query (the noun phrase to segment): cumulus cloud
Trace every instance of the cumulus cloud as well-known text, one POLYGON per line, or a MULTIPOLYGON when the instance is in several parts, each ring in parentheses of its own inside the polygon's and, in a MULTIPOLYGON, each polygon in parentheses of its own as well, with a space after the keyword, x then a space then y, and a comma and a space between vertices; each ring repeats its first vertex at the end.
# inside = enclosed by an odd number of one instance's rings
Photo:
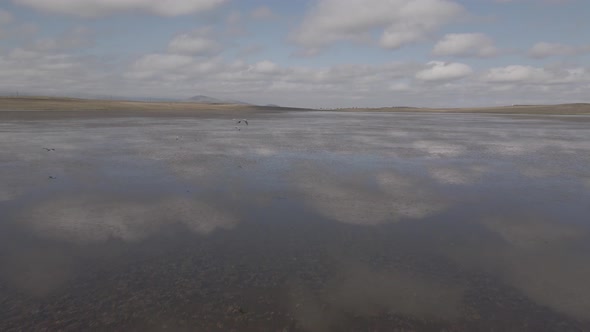
POLYGON ((82 48, 93 46, 95 42, 94 32, 85 27, 77 27, 68 30, 56 37, 52 38, 46 38, 38 40, 32 45, 32 49, 40 51, 61 51, 82 48))
POLYGON ((403 92, 407 92, 411 90, 411 86, 406 82, 396 82, 389 85, 389 89, 392 91, 403 92))
POLYGON ((581 54, 590 52, 590 46, 585 46, 579 47, 557 43, 539 42, 532 46, 528 53, 531 58, 541 59, 553 56, 569 56, 581 54))
POLYGON ((492 82, 511 82, 534 81, 542 81, 546 80, 551 76, 542 68, 538 68, 530 66, 516 65, 510 65, 508 66, 489 69, 483 76, 485 81, 492 82))
POLYGON ((227 16, 226 21, 229 25, 236 25, 240 23, 242 19, 242 14, 238 11, 233 11, 227 16))
POLYGON ((280 67, 275 63, 271 62, 273 61, 264 60, 257 63, 252 66, 251 65, 251 69, 257 72, 262 73, 270 73, 268 74, 276 73, 280 71, 280 67))
POLYGON ((62 14, 85 17, 92 17, 103 16, 119 12, 140 11, 156 15, 167 16, 176 16, 196 13, 212 9, 224 3, 227 0, 170 0, 166 1, 154 0, 89 0, 85 1, 73 0, 11 0, 16 4, 25 6, 43 11, 62 14))
POLYGON ((168 51, 173 54, 194 55, 213 55, 219 53, 222 48, 220 44, 214 40, 210 38, 210 29, 199 29, 192 32, 178 35, 171 40, 168 46, 168 51))
POLYGON ((255 9, 251 12, 251 16, 256 19, 260 20, 273 18, 275 16, 271 9, 266 6, 262 6, 255 9))
POLYGON ((159 71, 169 71, 184 67, 188 65, 193 63, 193 58, 189 56, 182 55, 168 54, 150 54, 142 57, 134 64, 134 68, 140 70, 144 69, 156 72, 159 71))
POLYGON ((0 9, 0 25, 10 23, 13 21, 13 17, 11 13, 8 11, 0 9))
MULTIPOLYGON (((11 13, 5 10, 0 9, 0 26, 7 24, 12 22, 13 18, 11 13)), ((2 39, 9 35, 4 29, 0 28, 0 39, 2 39)))
POLYGON ((83 28, 76 28, 59 35, 40 40, 32 44, 4 50, 0 55, 0 71, 13 79, 0 82, 0 93, 24 92, 35 94, 98 95, 113 94, 130 97, 149 96, 187 98, 197 92, 223 96, 231 92, 231 98, 255 102, 308 107, 393 106, 405 105, 418 106, 463 106, 464 99, 448 97, 461 93, 472 97, 482 104, 499 103, 503 104, 583 101, 587 93, 584 88, 590 84, 588 67, 559 65, 541 68, 517 65, 493 68, 474 74, 471 67, 463 63, 434 61, 423 64, 412 61, 405 61, 371 64, 339 64, 328 66, 287 66, 272 58, 260 58, 249 61, 242 59, 231 60, 218 54, 223 50, 214 37, 215 30, 202 29, 178 35, 169 42, 167 52, 144 54, 131 61, 83 54, 73 49, 93 46, 93 32, 83 28), (535 84, 513 85, 523 82, 535 84))
POLYGON ((114 68, 107 60, 92 56, 67 54, 62 52, 45 51, 21 48, 11 49, 7 54, 0 55, 0 72, 12 79, 0 81, 0 92, 13 92, 17 91, 32 94, 57 95, 71 94, 77 92, 112 93, 121 88, 120 76, 113 72, 114 68))
POLYGON ((464 33, 460 34, 447 34, 433 47, 433 54, 437 56, 451 56, 474 57, 490 57, 496 55, 498 52, 492 39, 483 33, 464 33))
POLYGON ((371 33, 375 30, 381 30, 380 46, 387 49, 397 49, 405 45, 424 40, 442 26, 461 16, 465 11, 459 4, 446 0, 373 0, 369 6, 364 0, 320 0, 307 14, 300 27, 294 34, 293 40, 305 49, 316 50, 338 41, 356 41, 371 40, 371 33))
POLYGON ((242 57, 246 57, 259 53, 264 50, 265 50, 265 46, 264 46, 260 44, 251 44, 249 45, 245 45, 238 50, 238 56, 242 57))
POLYGON ((287 94, 311 92, 324 95, 328 92, 336 94, 349 93, 356 91, 370 91, 380 86, 390 85, 392 81, 414 73, 419 65, 411 63, 393 63, 377 65, 339 65, 317 68, 283 66, 268 59, 251 63, 239 60, 230 62, 219 57, 204 58, 169 54, 151 54, 139 58, 125 74, 128 78, 143 79, 143 84, 150 82, 160 85, 165 84, 197 84, 201 81, 209 90, 214 89, 222 91, 237 90, 247 93, 266 91, 272 91, 275 95, 281 93, 287 94))
POLYGON ((551 68, 543 68, 530 66, 516 65, 508 65, 510 66, 492 68, 486 71, 482 76, 482 81, 493 83, 520 83, 543 84, 560 84, 587 83, 590 79, 590 73, 587 68, 580 67, 566 68, 555 67, 551 68))
POLYGON ((457 90, 482 104, 547 103, 582 101, 587 100, 587 88, 590 83, 590 69, 585 67, 564 65, 544 68, 529 67, 517 65, 493 68, 474 74, 469 66, 459 63, 432 62, 428 64, 404 61, 375 64, 340 64, 329 66, 287 66, 270 58, 252 60, 229 60, 220 56, 195 56, 184 54, 156 53, 140 56, 129 64, 95 56, 67 54, 58 50, 45 50, 20 47, 0 53, 0 71, 12 79, 0 81, 0 93, 26 92, 35 94, 64 95, 88 94, 129 96, 149 96, 185 98, 198 92, 256 102, 307 107, 392 106, 406 105, 415 106, 462 106, 463 101, 449 96, 457 96, 457 90), (444 84, 429 84, 440 81, 444 84))
POLYGON ((495 2, 502 3, 508 3, 527 2, 534 2, 539 3, 552 5, 555 4, 562 4, 574 1, 577 1, 575 0, 540 0, 542 1, 534 0, 494 0, 495 2))
POLYGON ((441 81, 461 79, 470 75, 474 72, 473 71, 470 66, 460 63, 449 63, 438 61, 432 61, 427 64, 427 68, 416 73, 415 77, 420 80, 427 81, 441 81))
POLYGON ((23 23, 16 26, 12 28, 11 35, 14 37, 21 38, 26 37, 30 37, 34 35, 38 32, 39 28, 36 24, 32 23, 23 23))

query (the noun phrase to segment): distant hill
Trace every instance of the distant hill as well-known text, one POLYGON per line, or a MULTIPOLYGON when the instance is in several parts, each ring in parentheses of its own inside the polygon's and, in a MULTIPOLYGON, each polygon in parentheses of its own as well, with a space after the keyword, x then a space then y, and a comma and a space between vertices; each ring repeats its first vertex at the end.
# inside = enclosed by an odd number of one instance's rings
POLYGON ((197 95, 187 99, 190 101, 198 103, 209 104, 235 104, 248 105, 248 103, 230 99, 220 99, 208 96, 202 95, 197 95))

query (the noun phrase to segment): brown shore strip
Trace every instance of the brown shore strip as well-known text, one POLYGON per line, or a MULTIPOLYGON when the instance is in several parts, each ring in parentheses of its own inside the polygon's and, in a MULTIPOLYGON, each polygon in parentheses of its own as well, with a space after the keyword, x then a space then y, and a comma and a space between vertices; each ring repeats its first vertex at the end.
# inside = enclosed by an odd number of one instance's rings
POLYGON ((572 103, 570 104, 542 105, 517 105, 507 106, 485 107, 453 108, 429 108, 407 107, 394 107, 372 108, 348 108, 338 109, 335 111, 345 111, 352 112, 356 111, 363 112, 413 112, 417 113, 422 112, 451 113, 481 113, 504 114, 543 114, 566 115, 590 114, 590 103, 572 103))
MULTIPOLYGON (((212 114, 233 116, 246 113, 294 111, 315 111, 316 109, 245 105, 241 104, 203 104, 191 102, 151 102, 116 100, 107 100, 49 97, 0 97, 0 118, 18 118, 99 116, 190 116, 212 114)), ((406 107, 360 108, 321 109, 322 111, 343 112, 405 112, 420 113, 425 112, 448 113, 524 114, 543 114, 566 115, 590 114, 590 103, 574 103, 570 104, 546 105, 521 105, 490 107, 462 108, 428 108, 406 107)))
POLYGON ((0 119, 48 119, 71 118, 124 117, 192 117, 204 115, 213 115, 229 117, 248 114, 272 111, 283 111, 306 110, 298 108, 263 106, 259 106, 240 104, 206 104, 190 102, 154 102, 114 100, 85 99, 57 97, 0 97, 0 119))

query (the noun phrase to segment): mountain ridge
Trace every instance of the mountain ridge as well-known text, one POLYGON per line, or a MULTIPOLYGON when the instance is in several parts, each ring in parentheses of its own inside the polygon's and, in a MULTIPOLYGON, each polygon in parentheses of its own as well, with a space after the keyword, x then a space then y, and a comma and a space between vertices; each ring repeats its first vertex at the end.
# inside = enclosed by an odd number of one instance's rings
POLYGON ((195 95, 195 96, 188 98, 188 101, 207 104, 234 104, 245 105, 249 105, 249 103, 231 99, 222 99, 208 96, 204 95, 195 95))

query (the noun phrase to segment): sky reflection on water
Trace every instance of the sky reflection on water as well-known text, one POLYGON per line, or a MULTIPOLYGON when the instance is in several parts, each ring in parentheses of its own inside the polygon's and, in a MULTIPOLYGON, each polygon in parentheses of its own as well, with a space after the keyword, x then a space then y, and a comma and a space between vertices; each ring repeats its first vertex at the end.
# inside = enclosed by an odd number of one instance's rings
POLYGON ((457 114, 345 114, 316 112, 307 113, 259 114, 249 118, 249 126, 237 131, 230 119, 205 117, 178 119, 135 118, 34 121, 4 121, 0 127, 0 251, 1 320, 7 329, 16 326, 66 328, 100 327, 162 329, 163 325, 181 329, 238 329, 337 330, 370 327, 386 329, 397 326, 422 330, 506 329, 545 330, 565 327, 590 329, 589 245, 590 157, 590 117, 527 117, 457 114), (89 307, 79 304, 82 298, 108 298, 112 306, 89 307), (83 310, 103 312, 105 319, 83 314, 83 310))

